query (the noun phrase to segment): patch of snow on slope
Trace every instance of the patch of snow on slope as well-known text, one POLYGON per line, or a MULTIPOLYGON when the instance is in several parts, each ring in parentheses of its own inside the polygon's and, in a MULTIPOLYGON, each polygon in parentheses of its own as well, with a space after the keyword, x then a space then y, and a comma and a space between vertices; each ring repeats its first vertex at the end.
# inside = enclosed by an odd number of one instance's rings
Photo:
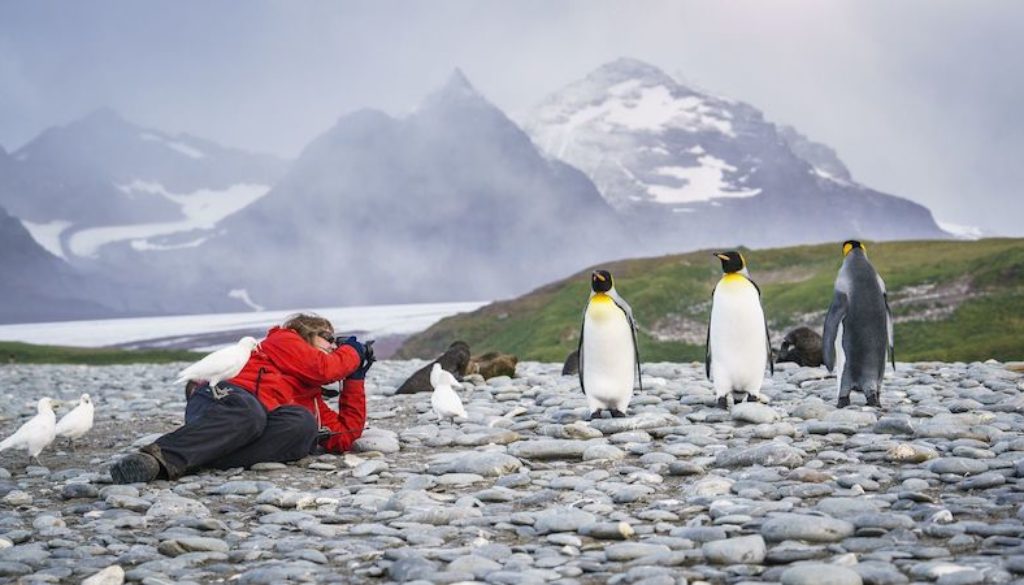
POLYGON ((850 182, 843 179, 835 176, 831 174, 824 170, 817 167, 812 167, 810 173, 825 179, 839 184, 846 185, 850 185, 850 182))
POLYGON ((557 122, 544 124, 537 137, 540 148, 549 154, 565 160, 568 150, 576 140, 576 132, 582 128, 587 132, 601 132, 614 133, 621 130, 659 133, 670 128, 683 129, 691 132, 706 131, 716 131, 731 137, 735 136, 731 123, 720 109, 711 106, 702 99, 696 96, 676 97, 666 86, 640 87, 640 80, 630 80, 613 86, 607 90, 606 100, 559 115, 555 109, 549 116, 557 122))
POLYGON ((151 133, 146 133, 140 134, 140 138, 147 141, 153 141, 162 143, 169 148, 184 155, 194 159, 200 159, 206 157, 203 152, 189 145, 182 142, 169 140, 164 137, 151 133))
POLYGON ((977 240, 986 236, 985 231, 981 228, 974 226, 967 226, 936 220, 937 225, 944 231, 952 235, 954 238, 962 240, 977 240))
POLYGON ((179 243, 171 244, 163 244, 155 243, 145 239, 133 239, 130 243, 131 248, 138 251, 159 251, 177 249, 192 248, 197 247, 204 243, 209 238, 205 236, 179 243))
POLYGON ((676 98, 666 86, 643 87, 639 92, 629 95, 616 95, 601 106, 607 113, 604 119, 611 124, 620 126, 630 130, 642 130, 658 132, 670 126, 696 130, 713 129, 729 136, 734 136, 730 121, 713 116, 714 111, 701 99, 694 96, 676 98))
POLYGON ((64 220, 56 220, 46 223, 36 223, 25 220, 21 220, 22 224, 37 243, 46 250, 52 254, 58 257, 66 260, 60 240, 60 235, 72 223, 64 220))
POLYGON ((725 197, 751 197, 760 193, 761 189, 736 190, 724 181, 724 173, 737 170, 722 160, 709 155, 699 157, 700 167, 660 167, 655 170, 657 174, 677 179, 683 182, 680 186, 658 185, 647 185, 647 191, 658 203, 671 204, 701 201, 725 197))
MULTIPOLYGON (((220 220, 252 203, 269 192, 270 186, 254 184, 237 184, 223 190, 202 189, 188 194, 169 193, 161 184, 136 180, 130 184, 116 186, 124 193, 142 192, 158 194, 180 205, 185 219, 159 223, 96 227, 77 232, 69 240, 69 250, 79 257, 94 257, 99 248, 110 243, 128 240, 145 240, 149 238, 200 229, 212 229, 220 220)), ((157 245, 150 243, 132 243, 138 249, 145 249, 146 245, 157 245)), ((181 246, 198 245, 192 241, 181 246)))
POLYGON ((257 304, 252 301, 246 289, 234 289, 228 292, 228 296, 231 298, 237 299, 244 303, 255 311, 262 311, 266 308, 257 304))

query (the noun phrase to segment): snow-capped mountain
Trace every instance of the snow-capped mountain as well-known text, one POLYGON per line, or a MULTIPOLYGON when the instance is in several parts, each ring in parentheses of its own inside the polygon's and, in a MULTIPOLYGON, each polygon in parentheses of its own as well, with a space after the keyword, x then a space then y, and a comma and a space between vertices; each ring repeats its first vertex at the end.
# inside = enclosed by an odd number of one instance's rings
MULTIPOLYGON (((754 107, 687 88, 653 66, 629 59, 606 65, 547 99, 532 113, 523 130, 477 92, 460 71, 410 115, 398 118, 370 109, 348 114, 308 145, 294 163, 221 147, 203 139, 134 126, 108 109, 46 132, 10 155, 0 149, 0 205, 8 210, 0 218, 9 254, 0 254, 0 273, 26 275, 11 279, 0 292, 40 320, 44 306, 52 307, 52 317, 225 312, 247 309, 507 298, 599 262, 709 246, 765 246, 824 241, 947 237, 924 206, 858 185, 833 150, 768 121, 754 107)), ((0 320, 13 320, 13 303, 0 305, 0 320)))
POLYGON ((10 155, 12 163, 0 169, 0 203, 23 222, 35 239, 50 252, 75 264, 102 257, 105 247, 113 245, 129 246, 138 250, 195 244, 208 234, 220 220, 264 195, 285 170, 287 163, 270 156, 249 154, 186 135, 173 136, 129 123, 110 109, 102 109, 65 126, 48 129, 31 142, 10 155))
MULTIPOLYGON (((0 323, 25 322, 83 318, 112 317, 118 313, 93 299, 102 298, 106 285, 82 276, 61 260, 49 253, 36 243, 18 219, 11 216, 0 206, 0 266, 4 274, 0 281, 0 323)), ((0 166, 4 156, 0 152, 0 166)))
POLYGON ((226 233, 201 249, 228 260, 232 248, 243 246, 259 259, 240 274, 237 285, 246 288, 256 303, 277 307, 285 303, 318 304, 499 298, 519 293, 595 261, 630 255, 614 212, 582 173, 566 164, 543 157, 526 134, 471 86, 460 71, 409 116, 397 119, 371 109, 348 114, 306 148, 285 177, 269 194, 224 222, 226 233))
POLYGON ((885 239, 948 237, 935 223, 927 209, 910 201, 874 191, 856 183, 833 151, 802 136, 791 128, 780 128, 765 120, 761 112, 747 104, 691 90, 650 64, 620 58, 550 96, 532 110, 523 126, 546 155, 568 162, 588 175, 608 202, 619 211, 631 217, 654 250, 675 251, 710 245, 767 246, 848 238, 885 239))
POLYGON ((72 272, 90 283, 105 283, 95 299, 123 315, 244 309, 245 301, 208 290, 205 283, 221 283, 218 270, 189 253, 217 231, 220 221, 265 195, 286 169, 287 163, 274 157, 225 148, 208 141, 185 135, 173 135, 131 124, 109 109, 102 109, 65 126, 50 128, 11 155, 0 157, 0 203, 20 220, 19 230, 29 233, 36 244, 74 268, 72 272))

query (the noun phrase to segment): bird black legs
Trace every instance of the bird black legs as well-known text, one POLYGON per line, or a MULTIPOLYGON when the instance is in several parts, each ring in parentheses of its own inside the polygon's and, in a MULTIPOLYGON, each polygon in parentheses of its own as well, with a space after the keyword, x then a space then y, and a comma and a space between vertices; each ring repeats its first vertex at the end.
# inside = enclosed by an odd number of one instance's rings
MULTIPOLYGON (((613 409, 607 409, 610 414, 612 418, 622 418, 627 417, 627 414, 617 409, 611 408, 613 409)), ((587 421, 602 418, 602 409, 596 409, 587 417, 587 421)))
POLYGON ((863 391, 865 395, 867 406, 879 408, 881 407, 879 396, 879 389, 870 385, 864 385, 866 386, 863 391))
POLYGON ((839 395, 837 402, 837 408, 844 408, 850 405, 850 400, 849 395, 839 395))
POLYGON ((728 409, 728 400, 726 396, 721 396, 717 398, 716 405, 719 408, 724 409, 728 409))

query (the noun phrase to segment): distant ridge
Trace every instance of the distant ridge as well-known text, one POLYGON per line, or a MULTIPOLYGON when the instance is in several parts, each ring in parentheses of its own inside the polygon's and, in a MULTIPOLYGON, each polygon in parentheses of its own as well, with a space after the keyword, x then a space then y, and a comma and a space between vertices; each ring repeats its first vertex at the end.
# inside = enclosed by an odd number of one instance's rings
MULTIPOLYGON (((987 239, 971 242, 947 240, 867 243, 868 256, 886 282, 896 319, 896 357, 899 361, 1024 360, 1024 239, 987 239)), ((514 353, 521 359, 561 362, 577 344, 581 316, 589 292, 589 268, 510 300, 495 302, 473 312, 453 316, 408 339, 397 353, 399 357, 433 358, 457 338, 468 342, 474 353, 493 351, 514 353)), ((640 331, 641 358, 647 361, 702 361, 711 292, 721 274, 720 263, 705 250, 684 254, 606 262, 595 266, 611 270, 619 292, 631 303, 640 331)), ((820 330, 841 260, 839 243, 745 251, 752 278, 759 284, 774 346, 778 347, 788 329, 804 324, 820 330)))

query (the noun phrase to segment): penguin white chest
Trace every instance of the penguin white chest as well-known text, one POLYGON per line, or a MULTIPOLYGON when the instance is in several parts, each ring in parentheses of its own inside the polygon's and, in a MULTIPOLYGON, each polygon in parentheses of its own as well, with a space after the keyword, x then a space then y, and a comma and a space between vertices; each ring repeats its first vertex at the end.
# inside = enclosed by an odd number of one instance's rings
POLYGON ((583 382, 589 401, 595 401, 605 408, 625 409, 632 395, 635 369, 635 353, 632 330, 627 316, 608 296, 599 294, 592 297, 585 314, 583 328, 582 367, 583 382))
POLYGON ((758 392, 762 383, 767 360, 767 344, 764 314, 757 291, 749 281, 739 275, 727 275, 715 289, 711 319, 710 346, 712 365, 712 375, 717 389, 720 384, 728 386, 727 390, 758 392))

